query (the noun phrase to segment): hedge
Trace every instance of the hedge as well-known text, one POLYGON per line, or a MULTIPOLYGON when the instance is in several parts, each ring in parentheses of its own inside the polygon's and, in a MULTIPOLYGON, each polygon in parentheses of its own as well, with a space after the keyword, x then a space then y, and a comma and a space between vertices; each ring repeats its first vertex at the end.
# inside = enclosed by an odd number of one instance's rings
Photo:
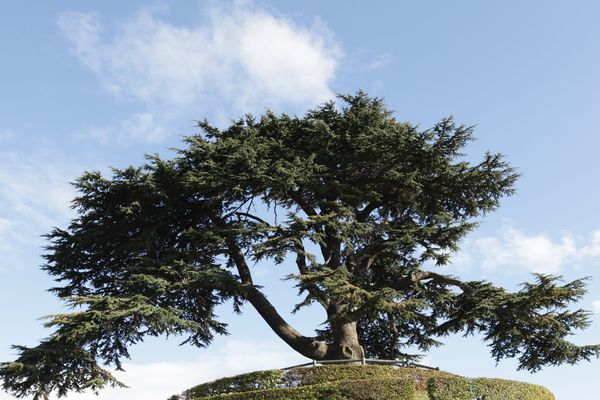
POLYGON ((547 389, 542 386, 521 382, 489 378, 478 378, 470 380, 476 395, 485 400, 555 400, 554 395, 547 389))
POLYGON ((344 380, 373 379, 409 379, 414 381, 418 390, 426 390, 428 380, 433 377, 452 377, 453 375, 442 371, 414 368, 394 368, 389 366, 335 365, 312 368, 298 368, 286 371, 286 384, 289 386, 300 386, 344 380))
POLYGON ((428 382, 428 393, 431 400, 473 400, 474 396, 472 390, 469 379, 461 377, 449 377, 445 378, 430 378, 428 382))
POLYGON ((544 387, 532 384, 521 382, 498 379, 484 378, 478 378, 470 379, 459 377, 434 377, 429 379, 428 386, 428 392, 431 400, 553 400, 555 399, 552 393, 544 387))
POLYGON ((554 396, 545 388, 532 384, 498 379, 478 378, 473 379, 460 377, 446 372, 416 368, 394 368, 387 366, 331 365, 312 368, 298 368, 290 370, 275 370, 259 371, 221 379, 199 385, 189 389, 179 396, 172 396, 171 400, 316 400, 426 400, 428 395, 429 400, 554 400, 554 396))
POLYGON ((263 371, 258 371, 231 377, 222 378, 214 381, 198 385, 186 390, 183 394, 183 399, 192 399, 219 395, 229 393, 246 392, 256 390, 272 389, 276 388, 287 387, 285 384, 285 371, 281 370, 267 370, 263 371))
POLYGON ((225 378, 195 386, 185 391, 182 396, 187 400, 230 393, 247 392, 255 390, 260 390, 295 387, 342 381, 373 379, 381 380, 390 379, 410 379, 415 383, 417 390, 423 391, 427 390, 427 381, 433 377, 450 377, 455 376, 448 373, 439 371, 413 368, 393 368, 388 366, 336 365, 322 366, 314 368, 297 368, 285 371, 281 370, 273 370, 261 371, 225 378))
POLYGON ((364 379, 348 381, 343 380, 335 382, 314 384, 306 386, 257 390, 246 392, 233 393, 207 397, 195 398, 195 400, 413 400, 415 395, 415 386, 413 381, 405 379, 364 379))

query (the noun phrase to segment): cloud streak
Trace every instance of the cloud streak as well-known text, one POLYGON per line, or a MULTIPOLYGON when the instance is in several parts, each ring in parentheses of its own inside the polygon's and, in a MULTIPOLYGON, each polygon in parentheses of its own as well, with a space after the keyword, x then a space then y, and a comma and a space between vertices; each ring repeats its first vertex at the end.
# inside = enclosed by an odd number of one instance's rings
POLYGON ((539 273, 555 274, 560 273, 567 267, 578 267, 584 263, 597 262, 600 255, 600 230, 594 231, 586 238, 578 237, 570 233, 564 233, 558 240, 554 240, 546 235, 542 234, 527 234, 513 227, 502 230, 497 236, 488 236, 471 239, 464 244, 463 251, 457 254, 454 258, 453 264, 458 267, 480 267, 489 272, 501 270, 513 271, 518 270, 539 273))
POLYGON ((57 161, 57 157, 50 158, 36 153, 23 154, 16 152, 0 152, 0 215, 0 270, 6 269, 15 264, 22 262, 24 250, 30 251, 33 244, 37 255, 41 241, 40 235, 48 232, 52 227, 65 221, 72 215, 72 211, 69 207, 70 201, 74 196, 74 191, 69 182, 73 180, 73 172, 80 170, 74 167, 70 162, 63 160, 57 161))
POLYGON ((81 138, 90 139, 94 140, 103 145, 106 145, 112 142, 116 142, 124 146, 136 142, 156 143, 161 141, 167 137, 167 131, 155 117, 153 113, 147 112, 133 114, 127 119, 116 125, 109 125, 102 127, 90 127, 77 136, 81 138))
POLYGON ((328 31, 319 24, 306 27, 260 10, 241 7, 235 7, 227 12, 217 7, 209 10, 206 22, 192 26, 177 26, 158 18, 150 12, 142 11, 133 19, 123 24, 112 36, 108 35, 97 15, 71 11, 60 13, 57 24, 66 36, 79 60, 99 77, 110 92, 119 97, 131 99, 146 104, 167 106, 175 108, 201 104, 209 107, 216 101, 244 111, 280 105, 303 106, 312 105, 332 97, 331 86, 341 52, 328 31))

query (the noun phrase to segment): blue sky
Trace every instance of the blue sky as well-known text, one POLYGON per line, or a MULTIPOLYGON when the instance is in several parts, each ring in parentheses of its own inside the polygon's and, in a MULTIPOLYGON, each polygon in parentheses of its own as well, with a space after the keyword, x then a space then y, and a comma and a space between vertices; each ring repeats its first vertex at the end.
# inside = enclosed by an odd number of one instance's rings
MULTIPOLYGON (((516 195, 508 199, 471 234, 447 271, 468 279, 487 279, 513 289, 533 272, 557 273, 569 279, 590 275, 589 293, 579 305, 594 312, 592 327, 572 339, 581 344, 600 343, 600 190, 598 186, 600 127, 600 3, 593 1, 437 1, 414 2, 302 1, 185 2, 101 1, 5 2, 0 13, 0 311, 0 361, 12 358, 10 344, 30 344, 47 335, 37 317, 60 310, 60 304, 45 291, 53 282, 39 270, 44 242, 40 236, 55 226, 65 226, 72 214, 68 203, 74 194, 68 183, 86 170, 109 171, 109 167, 141 163, 144 153, 171 154, 169 149, 181 145, 181 136, 195 133, 194 121, 205 117, 220 126, 246 112, 260 113, 267 109, 298 114, 336 94, 362 90, 383 97, 399 118, 426 127, 452 113, 459 122, 476 125, 477 141, 468 147, 468 156, 475 160, 486 150, 503 153, 522 174, 516 195)), ((220 310, 224 320, 231 322, 231 336, 217 339, 211 348, 203 350, 177 346, 177 340, 154 339, 135 347, 123 378, 133 388, 103 392, 101 399, 162 399, 198 382, 243 371, 286 366, 302 360, 276 339, 250 307, 243 317, 232 316, 229 307, 220 310)), ((599 390, 600 361, 546 369, 536 374, 515 371, 514 361, 505 361, 496 366, 479 337, 446 339, 447 345, 427 355, 427 363, 463 375, 502 377, 540 383, 550 388, 560 400, 595 399, 599 390)), ((295 300, 287 282, 280 281, 287 267, 270 269, 260 265, 256 272, 273 302, 290 311, 295 300)), ((290 318, 307 335, 323 319, 322 312, 313 308, 290 318)), ((73 395, 68 400, 90 397, 73 395)))

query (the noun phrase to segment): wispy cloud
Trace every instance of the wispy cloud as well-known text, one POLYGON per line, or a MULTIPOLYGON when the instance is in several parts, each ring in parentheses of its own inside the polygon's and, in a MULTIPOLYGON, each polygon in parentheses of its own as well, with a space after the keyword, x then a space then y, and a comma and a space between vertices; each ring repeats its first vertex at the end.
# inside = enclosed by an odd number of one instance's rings
POLYGON ((383 54, 378 54, 372 61, 367 64, 366 69, 378 69, 386 66, 391 63, 392 59, 392 55, 389 53, 381 53, 383 54))
POLYGON ((167 135, 167 131, 155 117, 153 113, 147 112, 134 114, 127 119, 116 125, 109 125, 101 127, 89 127, 82 133, 76 136, 83 138, 91 139, 105 145, 111 143, 116 142, 122 145, 127 145, 136 142, 141 142, 154 143, 162 141, 167 135))
MULTIPOLYGON (((129 389, 108 389, 100 392, 100 398, 104 400, 128 400, 133 399, 156 400, 164 400, 171 396, 200 383, 219 378, 256 370, 282 368, 306 361, 302 357, 285 348, 280 342, 272 341, 254 342, 231 340, 218 350, 199 350, 199 354, 203 357, 197 361, 138 364, 129 363, 124 365, 125 372, 115 372, 116 377, 128 385, 129 389)), ((87 400, 94 396, 89 393, 72 394, 60 399, 71 400, 87 400)), ((7 395, 3 395, 0 391, 0 400, 11 399, 7 395)))
MULTIPOLYGON (((68 182, 73 180, 75 171, 80 171, 68 161, 54 157, 49 157, 33 152, 26 154, 11 152, 0 152, 0 211, 0 269, 4 269, 18 261, 19 252, 31 251, 31 245, 39 246, 41 240, 40 235, 49 231, 52 226, 62 223, 71 216, 70 201, 74 196, 74 191, 68 182)), ((40 248, 36 247, 36 255, 40 248)))
POLYGON ((554 274, 562 272, 566 267, 579 267, 584 263, 597 262, 600 257, 600 230, 592 232, 588 237, 579 237, 570 233, 563 233, 559 239, 555 239, 543 234, 527 234, 517 229, 511 227, 502 230, 497 236, 488 236, 476 238, 467 241, 463 246, 463 251, 457 254, 454 258, 453 264, 459 267, 476 266, 488 271, 507 270, 524 270, 529 272, 554 274))
POLYGON ((142 11, 133 19, 125 23, 112 35, 106 33, 98 15, 70 11, 59 15, 58 24, 70 42, 77 57, 101 79, 111 93, 147 104, 175 107, 198 106, 211 107, 216 103, 235 107, 239 111, 250 111, 283 104, 301 106, 312 105, 332 97, 331 84, 334 78, 340 51, 330 34, 321 24, 316 23, 311 26, 300 26, 292 21, 259 9, 237 6, 230 10, 215 8, 209 10, 207 22, 193 26, 178 26, 160 19, 151 12, 142 11))

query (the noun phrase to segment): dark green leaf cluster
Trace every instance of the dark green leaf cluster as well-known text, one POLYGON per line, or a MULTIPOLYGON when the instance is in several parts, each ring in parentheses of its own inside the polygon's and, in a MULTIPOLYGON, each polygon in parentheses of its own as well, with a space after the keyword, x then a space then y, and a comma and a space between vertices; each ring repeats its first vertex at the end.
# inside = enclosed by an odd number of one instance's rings
POLYGON ((579 329, 583 329, 589 326, 589 312, 582 310, 569 310, 569 304, 578 301, 586 292, 583 279, 560 285, 560 278, 537 273, 535 282, 523 284, 523 288, 515 293, 507 293, 488 284, 480 285, 476 293, 461 295, 453 304, 448 321, 438 327, 437 331, 444 334, 465 330, 466 334, 482 332, 491 349, 492 356, 497 360, 508 357, 518 357, 520 369, 538 371, 544 365, 574 364, 581 360, 589 360, 600 355, 600 345, 578 346, 565 339, 579 329))
POLYGON ((124 387, 125 385, 118 381, 107 371, 99 367, 93 354, 81 348, 80 344, 71 342, 66 339, 53 337, 43 340, 36 348, 27 348, 23 346, 12 346, 19 354, 19 359, 14 362, 9 362, 0 364, 3 388, 11 391, 16 397, 24 397, 31 394, 34 400, 48 400, 51 392, 55 391, 60 396, 64 396, 71 391, 81 391, 86 389, 99 390, 107 385, 124 387))

